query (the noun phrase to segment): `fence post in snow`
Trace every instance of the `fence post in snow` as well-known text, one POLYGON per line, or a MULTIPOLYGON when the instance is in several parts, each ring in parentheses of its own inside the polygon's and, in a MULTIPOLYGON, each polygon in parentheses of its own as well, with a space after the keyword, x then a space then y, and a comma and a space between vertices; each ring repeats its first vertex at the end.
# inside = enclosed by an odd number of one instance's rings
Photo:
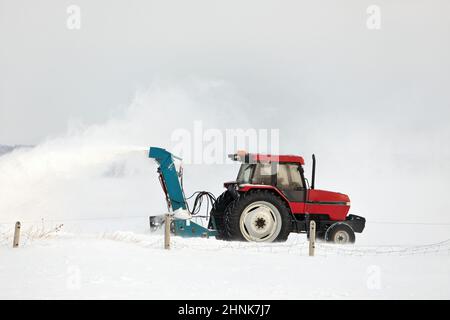
POLYGON ((314 256, 315 251, 315 247, 316 229, 316 224, 314 220, 313 219, 310 223, 309 238, 309 256, 314 256))
POLYGON ((165 217, 165 224, 164 241, 164 248, 167 250, 171 249, 170 248, 170 231, 171 219, 170 214, 166 214, 165 217))
POLYGON ((19 245, 20 233, 21 223, 18 221, 17 223, 16 221, 15 228, 13 242, 13 248, 17 248, 19 245))

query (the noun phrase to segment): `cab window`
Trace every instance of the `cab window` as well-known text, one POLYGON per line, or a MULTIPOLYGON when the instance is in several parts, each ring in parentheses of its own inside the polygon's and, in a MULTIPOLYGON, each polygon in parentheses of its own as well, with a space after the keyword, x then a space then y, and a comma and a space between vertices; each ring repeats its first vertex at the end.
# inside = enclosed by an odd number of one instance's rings
POLYGON ((277 188, 285 190, 298 190, 304 188, 303 181, 300 172, 300 168, 298 164, 279 164, 278 172, 277 177, 277 188))

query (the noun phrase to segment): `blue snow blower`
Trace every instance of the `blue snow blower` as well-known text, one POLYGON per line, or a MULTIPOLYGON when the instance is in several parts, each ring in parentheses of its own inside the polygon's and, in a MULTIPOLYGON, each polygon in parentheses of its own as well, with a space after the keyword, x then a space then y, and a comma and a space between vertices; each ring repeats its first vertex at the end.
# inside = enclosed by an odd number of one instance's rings
MULTIPOLYGON (((215 197, 211 193, 204 191, 195 192, 190 198, 195 197, 193 209, 190 210, 184 194, 183 185, 182 168, 178 173, 173 159, 180 159, 164 149, 156 147, 151 147, 149 151, 149 157, 155 160, 159 165, 157 170, 160 182, 165 195, 169 214, 173 217, 171 225, 171 232, 182 237, 202 237, 217 236, 214 218, 209 216, 208 229, 191 220, 193 216, 203 218, 208 216, 201 216, 197 215, 200 211, 203 197, 207 198, 208 205, 212 206, 215 201, 215 197)), ((152 231, 159 229, 164 222, 164 215, 158 216, 150 216, 150 227, 152 231)))

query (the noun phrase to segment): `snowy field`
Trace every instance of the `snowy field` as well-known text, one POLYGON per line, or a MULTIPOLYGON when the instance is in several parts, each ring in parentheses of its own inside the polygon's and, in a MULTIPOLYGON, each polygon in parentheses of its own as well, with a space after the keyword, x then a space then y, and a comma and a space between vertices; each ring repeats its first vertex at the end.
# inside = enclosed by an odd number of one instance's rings
POLYGON ((112 222, 110 231, 83 233, 78 231, 82 225, 93 230, 98 221, 74 223, 57 231, 47 227, 23 228, 22 247, 11 249, 11 232, 3 227, 0 251, 0 299, 392 299, 450 299, 450 241, 446 241, 449 237, 450 226, 396 225, 374 224, 367 227, 366 233, 358 236, 356 245, 346 246, 337 246, 321 243, 317 244, 317 256, 309 258, 305 236, 292 234, 286 243, 263 245, 234 242, 225 242, 212 239, 185 239, 173 237, 171 251, 163 250, 162 234, 149 234, 145 229, 145 219, 120 219, 114 222, 134 231, 112 231, 115 227, 112 222))

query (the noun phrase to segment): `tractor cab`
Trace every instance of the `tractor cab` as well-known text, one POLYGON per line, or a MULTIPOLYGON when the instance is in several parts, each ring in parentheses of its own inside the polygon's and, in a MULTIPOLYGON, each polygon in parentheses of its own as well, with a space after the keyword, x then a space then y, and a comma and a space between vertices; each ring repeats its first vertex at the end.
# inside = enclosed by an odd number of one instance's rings
POLYGON ((245 154, 241 156, 238 154, 228 156, 234 160, 242 162, 236 181, 238 188, 248 187, 250 185, 267 186, 271 186, 281 191, 289 201, 293 201, 304 202, 306 199, 307 181, 304 176, 304 172, 303 168, 304 162, 304 158, 297 156, 285 155, 279 156, 255 154, 245 154))

